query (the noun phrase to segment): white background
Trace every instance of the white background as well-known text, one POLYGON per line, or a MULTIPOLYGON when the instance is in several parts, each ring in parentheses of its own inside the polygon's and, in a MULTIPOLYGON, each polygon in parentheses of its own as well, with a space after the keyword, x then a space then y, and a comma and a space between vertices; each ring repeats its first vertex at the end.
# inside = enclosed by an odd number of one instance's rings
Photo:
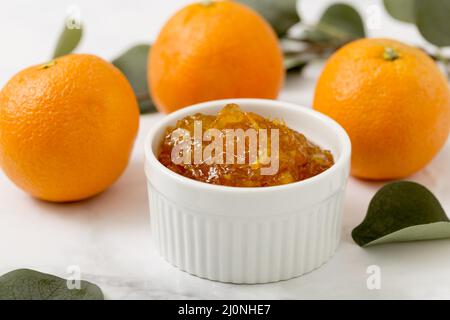
MULTIPOLYGON (((141 128, 130 165, 119 181, 105 193, 90 200, 78 203, 61 205, 47 203, 35 200, 20 191, 0 172, 0 274, 19 268, 26 267, 65 276, 68 265, 80 266, 84 278, 100 285, 108 298, 166 299, 171 298, 191 299, 196 298, 272 299, 347 298, 401 298, 450 298, 450 240, 385 245, 366 249, 359 248, 351 239, 350 232, 363 218, 370 199, 382 183, 372 183, 350 179, 346 200, 341 244, 334 258, 320 269, 297 279, 266 285, 239 285, 223 284, 200 279, 179 271, 162 260, 154 250, 151 240, 142 153, 143 137, 151 126, 161 115, 141 116, 141 128), (366 285, 368 265, 377 264, 381 269, 381 290, 369 290, 366 285)), ((0 1, 0 87, 14 74, 29 65, 45 62, 49 60, 69 7, 74 6, 80 10, 85 32, 83 40, 77 51, 96 54, 110 60, 133 44, 151 42, 166 19, 189 0, 158 1, 154 0, 48 1, 0 1)), ((370 36, 392 37, 417 45, 425 44, 414 26, 397 22, 386 15, 380 1, 351 1, 365 18, 370 36)), ((430 165, 409 179, 423 183, 434 192, 446 210, 450 213, 450 148, 449 143, 430 165)), ((302 75, 290 75, 279 99, 311 106, 315 82, 323 65, 319 62, 308 67, 302 75)), ((306 23, 313 23, 328 4, 336 1, 301 0, 299 8, 306 23)))

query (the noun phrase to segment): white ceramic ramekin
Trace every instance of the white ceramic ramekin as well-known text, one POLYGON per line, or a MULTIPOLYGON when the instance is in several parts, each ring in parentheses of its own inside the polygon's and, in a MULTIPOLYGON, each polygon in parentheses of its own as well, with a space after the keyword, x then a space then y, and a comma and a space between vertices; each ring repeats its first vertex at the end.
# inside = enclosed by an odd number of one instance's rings
POLYGON ((344 129, 331 119, 311 109, 279 101, 255 99, 230 99, 203 103, 182 109, 169 115, 152 128, 145 143, 145 170, 148 183, 152 236, 161 255, 168 261, 182 270, 200 277, 223 282, 240 283, 263 283, 289 279, 301 275, 321 266, 334 254, 340 239, 342 204, 349 172, 351 147, 349 138, 344 129), (168 169, 157 160, 157 152, 166 127, 175 124, 176 120, 195 113, 216 114, 226 103, 237 103, 244 111, 252 111, 266 117, 283 119, 289 127, 298 131, 323 148, 330 149, 336 162, 330 169, 310 179, 280 186, 253 188, 241 188, 213 185, 196 181, 177 174, 168 169))

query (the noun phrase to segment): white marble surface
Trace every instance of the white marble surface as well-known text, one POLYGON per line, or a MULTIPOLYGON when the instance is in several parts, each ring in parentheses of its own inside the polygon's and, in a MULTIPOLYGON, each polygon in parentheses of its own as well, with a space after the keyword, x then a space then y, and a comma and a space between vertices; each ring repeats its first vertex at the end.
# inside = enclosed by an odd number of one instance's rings
MULTIPOLYGON (((310 274, 288 281, 262 285, 241 285, 223 284, 197 278, 180 271, 163 261, 154 250, 151 238, 145 181, 143 170, 143 138, 152 124, 163 116, 157 114, 142 116, 139 135, 129 167, 117 183, 106 192, 90 200, 72 204, 50 204, 33 199, 19 190, 0 172, 0 274, 18 268, 26 267, 65 276, 68 265, 80 266, 84 278, 100 285, 108 298, 121 299, 330 299, 387 299, 450 298, 450 240, 442 240, 379 246, 363 250, 351 240, 350 232, 362 220, 372 195, 382 184, 351 179, 348 186, 343 224, 342 240, 337 252, 330 262, 310 274), (378 265, 381 270, 381 290, 369 290, 366 285, 367 269, 371 265, 378 265)), ((67 7, 74 4, 80 6, 87 33, 79 52, 92 52, 109 59, 133 43, 151 40, 166 17, 187 0, 167 1, 31 1, 0 2, 0 41, 2 45, 0 64, 0 85, 4 84, 10 76, 25 66, 46 60, 51 53, 53 44, 67 7)), ((423 183, 434 192, 446 210, 450 213, 450 142, 430 165, 409 179, 423 183)), ((311 106, 314 84, 321 67, 320 62, 308 68, 302 76, 294 75, 289 77, 280 99, 299 103, 306 106, 311 106)), ((421 43, 416 31, 408 26, 396 23, 382 14, 380 27, 369 30, 371 35, 384 35, 421 43)), ((302 11, 309 12, 308 19, 313 19, 328 1, 302 0, 302 11)), ((362 14, 368 14, 368 5, 376 5, 378 1, 358 1, 362 14)))

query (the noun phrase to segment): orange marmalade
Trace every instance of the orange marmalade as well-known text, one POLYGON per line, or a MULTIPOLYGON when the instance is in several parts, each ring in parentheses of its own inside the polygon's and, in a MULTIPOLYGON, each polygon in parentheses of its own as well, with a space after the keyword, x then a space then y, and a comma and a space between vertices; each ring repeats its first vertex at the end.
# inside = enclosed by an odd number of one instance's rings
POLYGON ((227 104, 216 116, 197 113, 179 120, 174 127, 168 127, 160 147, 158 159, 165 166, 176 173, 195 180, 207 183, 227 186, 242 187, 261 187, 281 185, 303 180, 319 174, 331 167, 334 163, 333 157, 330 151, 324 150, 308 140, 303 134, 291 129, 281 120, 271 120, 251 112, 244 112, 235 104, 227 104), (251 137, 256 137, 257 142, 251 141, 251 137), (242 134, 229 135, 235 131, 242 134), (267 170, 270 166, 276 170, 267 170), (257 149, 256 155, 251 154, 257 149), (214 142, 214 149, 210 146, 214 142), (278 148, 274 148, 276 142, 278 148), (211 152, 208 156, 207 151, 211 152))

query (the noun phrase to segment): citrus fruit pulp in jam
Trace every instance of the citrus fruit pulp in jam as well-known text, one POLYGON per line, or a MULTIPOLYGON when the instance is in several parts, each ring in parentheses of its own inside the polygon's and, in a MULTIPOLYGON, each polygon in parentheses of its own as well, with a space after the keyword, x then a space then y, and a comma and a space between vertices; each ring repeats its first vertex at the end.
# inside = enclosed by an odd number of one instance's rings
MULTIPOLYGON (((179 120, 174 127, 168 127, 160 146, 158 159, 165 166, 171 170, 186 177, 199 181, 219 185, 239 187, 260 187, 281 185, 303 180, 316 175, 330 168, 334 163, 332 154, 311 142, 302 134, 286 126, 283 121, 267 119, 254 113, 244 112, 235 104, 228 104, 216 116, 197 113, 179 120), (245 148, 244 153, 245 161, 230 163, 227 158, 226 141, 227 132, 231 130, 242 130, 248 133, 247 129, 254 129, 258 140, 262 139, 261 135, 265 128, 267 135, 267 150, 264 154, 277 163, 276 170, 270 174, 262 174, 262 169, 271 165, 267 163, 267 158, 263 165, 261 149, 259 146, 256 162, 251 156, 250 138, 244 137, 245 148), (220 158, 224 161, 211 163, 211 159, 205 158, 195 162, 193 151, 197 142, 197 148, 199 143, 195 138, 196 124, 201 123, 201 138, 208 129, 213 129, 221 134, 223 148, 219 153, 213 152, 214 159, 220 158), (174 161, 174 149, 182 141, 189 145, 191 153, 188 157, 189 161, 174 161), (271 131, 278 132, 278 149, 276 154, 271 147, 273 138, 271 131), (175 131, 184 132, 181 140, 179 135, 174 135, 175 131), (272 159, 271 155, 277 155, 276 159, 272 159)), ((212 142, 202 139, 200 144, 203 151, 212 142)), ((233 147, 233 152, 237 154, 237 142, 233 147)))

